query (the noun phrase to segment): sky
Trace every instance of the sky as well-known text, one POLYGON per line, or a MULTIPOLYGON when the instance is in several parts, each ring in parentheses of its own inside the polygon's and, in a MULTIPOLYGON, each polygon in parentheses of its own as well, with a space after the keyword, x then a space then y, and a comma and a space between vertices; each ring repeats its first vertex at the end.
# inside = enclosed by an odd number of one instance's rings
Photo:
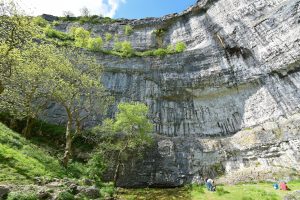
POLYGON ((77 16, 80 15, 80 10, 84 7, 88 8, 91 14, 107 16, 113 18, 126 18, 130 19, 150 17, 158 17, 177 12, 181 12, 196 2, 196 0, 20 0, 20 4, 22 8, 26 10, 27 14, 32 15, 50 14, 58 16, 62 16, 64 11, 70 11, 77 16))

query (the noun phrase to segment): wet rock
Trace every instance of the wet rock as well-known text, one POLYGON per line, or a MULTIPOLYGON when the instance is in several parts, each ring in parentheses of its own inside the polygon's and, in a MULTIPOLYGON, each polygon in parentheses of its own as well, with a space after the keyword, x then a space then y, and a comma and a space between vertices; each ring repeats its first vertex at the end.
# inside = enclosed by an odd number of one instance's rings
POLYGON ((0 199, 5 199, 8 195, 10 191, 9 187, 7 186, 0 186, 0 199))

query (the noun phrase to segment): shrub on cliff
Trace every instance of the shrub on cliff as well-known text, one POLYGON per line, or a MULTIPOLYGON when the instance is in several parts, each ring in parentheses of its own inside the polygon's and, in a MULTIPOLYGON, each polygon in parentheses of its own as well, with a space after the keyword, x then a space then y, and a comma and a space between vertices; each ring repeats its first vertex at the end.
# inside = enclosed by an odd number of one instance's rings
POLYGON ((89 38, 90 38, 90 32, 81 27, 72 27, 71 30, 71 35, 74 37, 75 41, 75 46, 85 48, 87 47, 89 38))
POLYGON ((103 46, 103 41, 101 37, 97 37, 95 38, 89 38, 88 41, 87 48, 88 50, 96 52, 97 51, 101 51, 103 46))
POLYGON ((133 30, 132 26, 128 25, 127 24, 124 28, 125 35, 127 35, 127 36, 131 34, 132 34, 133 30))
POLYGON ((178 42, 177 44, 176 42, 175 49, 177 53, 183 52, 186 48, 186 44, 183 42, 178 42))
POLYGON ((54 38, 64 41, 69 40, 73 40, 73 37, 72 36, 68 34, 54 29, 50 26, 47 26, 44 30, 46 36, 50 38, 54 38))
POLYGON ((131 57, 134 53, 134 51, 130 42, 126 41, 120 42, 116 41, 114 45, 114 49, 113 50, 117 52, 117 55, 119 55, 123 57, 131 57))

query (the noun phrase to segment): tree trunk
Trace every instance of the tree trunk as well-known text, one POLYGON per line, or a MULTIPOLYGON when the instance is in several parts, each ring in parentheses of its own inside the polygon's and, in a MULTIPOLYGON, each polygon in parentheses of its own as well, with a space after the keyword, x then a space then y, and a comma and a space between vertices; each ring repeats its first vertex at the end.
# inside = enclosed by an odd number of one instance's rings
POLYGON ((4 91, 4 87, 1 80, 0 81, 0 94, 4 91))
POLYGON ((18 126, 16 119, 15 120, 12 116, 9 121, 9 128, 13 130, 17 130, 17 126, 18 126))
POLYGON ((79 136, 81 133, 81 125, 80 120, 76 119, 76 129, 75 136, 79 136))
POLYGON ((119 160, 119 158, 120 152, 117 159, 117 164, 115 169, 113 181, 114 185, 114 187, 116 187, 118 176, 120 168, 120 164, 121 164, 119 160))
POLYGON ((72 120, 70 119, 68 119, 66 131, 66 143, 64 155, 63 160, 63 166, 66 167, 68 166, 68 163, 71 155, 72 141, 71 128, 72 130, 72 120))
POLYGON ((34 121, 33 118, 29 117, 27 117, 26 121, 26 125, 22 132, 23 132, 23 135, 27 138, 29 138, 31 134, 31 131, 33 124, 34 121))
POLYGON ((126 141, 124 148, 119 151, 117 158, 117 164, 115 169, 113 183, 114 181, 114 187, 118 186, 117 185, 117 182, 119 174, 120 167, 121 163, 121 153, 124 152, 125 152, 125 149, 126 151, 128 145, 128 141, 126 141))

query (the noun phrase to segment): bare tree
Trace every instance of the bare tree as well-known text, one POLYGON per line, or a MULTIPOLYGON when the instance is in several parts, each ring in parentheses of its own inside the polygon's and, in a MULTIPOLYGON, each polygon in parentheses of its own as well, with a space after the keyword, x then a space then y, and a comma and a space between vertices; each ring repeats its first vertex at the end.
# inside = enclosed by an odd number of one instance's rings
POLYGON ((90 10, 86 7, 82 7, 80 10, 81 16, 88 17, 90 16, 90 10))
POLYGON ((69 18, 70 17, 74 17, 75 16, 74 13, 73 13, 70 11, 63 11, 63 16, 69 18))

